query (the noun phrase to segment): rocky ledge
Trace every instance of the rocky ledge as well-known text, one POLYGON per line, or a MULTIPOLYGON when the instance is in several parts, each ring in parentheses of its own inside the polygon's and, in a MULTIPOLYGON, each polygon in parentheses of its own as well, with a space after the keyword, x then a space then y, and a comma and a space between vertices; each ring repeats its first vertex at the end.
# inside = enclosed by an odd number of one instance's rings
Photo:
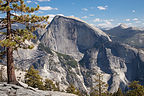
POLYGON ((21 87, 16 85, 3 83, 0 83, 0 96, 78 96, 76 95, 67 93, 54 91, 44 91, 32 88, 33 87, 27 87, 25 84, 25 87, 21 87))

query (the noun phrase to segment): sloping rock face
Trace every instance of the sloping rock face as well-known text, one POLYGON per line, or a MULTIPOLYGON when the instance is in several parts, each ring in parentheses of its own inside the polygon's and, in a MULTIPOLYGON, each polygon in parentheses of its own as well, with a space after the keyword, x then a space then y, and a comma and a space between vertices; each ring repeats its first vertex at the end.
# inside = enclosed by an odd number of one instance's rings
MULTIPOLYGON (((47 46, 52 49, 61 53, 68 54, 74 57, 78 57, 82 56, 77 53, 81 53, 85 56, 79 59, 80 63, 82 75, 84 76, 84 81, 85 85, 89 87, 93 85, 93 80, 92 82, 93 76, 93 70, 96 70, 96 72, 102 72, 106 74, 107 80, 105 80, 109 83, 110 87, 109 90, 112 92, 116 91, 119 86, 119 85, 124 89, 128 83, 129 81, 136 80, 140 80, 140 78, 144 78, 138 75, 139 74, 144 74, 142 73, 141 73, 143 68, 143 60, 140 59, 140 54, 143 54, 143 51, 138 52, 138 50, 131 47, 127 45, 117 43, 113 43, 105 33, 98 29, 92 27, 85 23, 72 18, 69 18, 60 16, 56 16, 47 29, 47 32, 42 36, 41 41, 45 46, 47 46), (141 66, 141 68, 139 67, 137 66, 141 66), (137 72, 137 71, 141 71, 141 72, 137 72)), ((122 27, 124 30, 123 26, 122 27)))
POLYGON ((26 88, 10 84, 6 84, 2 83, 0 85, 0 92, 1 96, 77 96, 77 95, 65 93, 63 92, 45 91, 35 89, 30 87, 26 88))
POLYGON ((52 49, 58 52, 74 56, 76 59, 80 60, 83 52, 90 48, 93 48, 95 44, 97 44, 105 42, 110 41, 110 39, 105 33, 100 30, 95 28, 95 29, 90 26, 89 25, 85 23, 72 18, 69 18, 60 16, 56 16, 51 23, 47 28, 47 32, 42 36, 41 41, 45 46, 47 46, 52 49))
POLYGON ((141 74, 144 74, 144 70, 143 72, 144 67, 143 56, 142 57, 143 52, 142 50, 140 51, 129 46, 116 43, 107 43, 97 48, 95 48, 88 50, 84 57, 80 62, 82 74, 83 74, 84 78, 86 78, 85 81, 86 86, 92 86, 93 83, 88 83, 91 81, 93 81, 93 78, 96 78, 94 73, 101 72, 104 74, 104 78, 107 78, 106 81, 109 85, 109 89, 111 93, 116 92, 119 86, 124 90, 125 90, 129 82, 133 81, 134 80, 138 80, 142 82, 143 82, 144 78, 144 76, 141 74), (91 79, 90 77, 91 75, 91 79), (87 74, 88 73, 90 74, 87 74))
POLYGON ((27 50, 19 49, 18 52, 19 54, 16 53, 14 54, 15 58, 15 62, 17 67, 19 68, 19 67, 25 70, 26 69, 27 69, 32 65, 41 72, 40 73, 40 74, 43 78, 44 79, 48 78, 54 81, 59 83, 61 90, 65 90, 69 84, 73 84, 78 88, 83 91, 86 91, 87 89, 84 84, 83 77, 81 74, 80 68, 78 62, 71 56, 64 54, 56 52, 51 50, 47 47, 44 47, 43 44, 39 43, 38 46, 34 46, 36 47, 32 50, 27 50))
MULTIPOLYGON (((35 68, 39 69, 41 76, 45 78, 49 78, 54 81, 59 82, 62 90, 66 89, 67 85, 72 83, 78 88, 83 91, 87 91, 90 87, 94 86, 95 81, 94 80, 96 77, 96 73, 102 73, 104 76, 104 81, 108 83, 110 92, 115 92, 120 86, 124 91, 127 86, 129 82, 135 80, 144 81, 143 71, 144 67, 144 51, 133 48, 127 45, 112 42, 108 35, 102 31, 96 28, 91 27, 89 24, 83 22, 76 19, 60 16, 56 16, 52 21, 45 31, 43 35, 42 34, 38 35, 40 39, 38 40, 34 49, 32 50, 25 50, 19 49, 19 54, 15 54, 15 62, 19 68, 19 66, 25 69, 29 68, 30 65, 34 65, 35 68)), ((40 33, 43 30, 39 30, 40 33)))

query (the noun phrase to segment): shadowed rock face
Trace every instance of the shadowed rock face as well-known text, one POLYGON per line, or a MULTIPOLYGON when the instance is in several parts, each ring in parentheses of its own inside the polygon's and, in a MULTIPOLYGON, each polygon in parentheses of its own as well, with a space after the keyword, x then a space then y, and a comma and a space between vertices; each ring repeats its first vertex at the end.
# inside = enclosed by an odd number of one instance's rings
MULTIPOLYGON (((95 48, 88 50, 84 57, 80 62, 81 68, 84 70, 80 70, 83 72, 81 73, 86 73, 90 71, 91 70, 92 72, 90 73, 102 72, 106 75, 103 76, 109 75, 109 77, 106 81, 108 82, 110 91, 113 92, 117 91, 119 85, 124 91, 128 83, 134 80, 144 81, 144 76, 141 74, 144 74, 144 71, 142 71, 144 67, 144 64, 141 54, 143 54, 143 51, 139 51, 138 53, 138 50, 131 47, 127 45, 121 45, 123 44, 108 42, 110 43, 105 43, 104 45, 99 47, 100 48, 95 48)), ((90 85, 92 84, 87 82, 91 81, 86 79, 85 81, 87 85, 88 86, 92 86, 90 85)), ((86 74, 83 74, 84 77, 87 78, 86 74)), ((91 79, 92 81, 92 78, 88 78, 91 79)), ((92 73, 91 76, 93 75, 92 73)))
POLYGON ((77 19, 60 16, 56 16, 52 21, 45 31, 47 31, 40 37, 40 43, 35 44, 38 45, 32 50, 28 52, 21 50, 19 55, 24 58, 18 59, 15 53, 16 63, 27 68, 32 64, 38 69, 40 70, 40 74, 45 78, 49 78, 60 83, 65 89, 68 84, 72 83, 77 87, 84 91, 87 91, 87 88, 92 87, 94 83, 94 78, 96 78, 96 73, 103 73, 104 77, 104 81, 108 83, 110 87, 109 88, 110 92, 115 92, 120 86, 124 91, 129 81, 135 80, 144 81, 143 71, 144 67, 144 51, 133 48, 128 45, 117 43, 112 42, 108 35, 107 35, 102 31, 96 28, 94 28, 82 21, 77 20, 77 19))

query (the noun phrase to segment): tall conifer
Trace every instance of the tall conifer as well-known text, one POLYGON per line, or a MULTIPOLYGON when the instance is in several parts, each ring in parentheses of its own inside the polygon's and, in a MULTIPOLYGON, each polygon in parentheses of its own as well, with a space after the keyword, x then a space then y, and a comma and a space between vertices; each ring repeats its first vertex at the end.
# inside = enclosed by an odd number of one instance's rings
POLYGON ((0 35, 4 35, 4 37, 6 37, 1 40, 0 41, 1 51, 0 56, 6 54, 7 58, 7 71, 8 83, 14 84, 18 84, 17 79, 16 81, 15 70, 13 59, 13 51, 18 49, 19 48, 27 49, 31 49, 35 46, 26 43, 25 40, 29 41, 32 39, 36 38, 33 34, 32 32, 36 30, 36 28, 40 27, 42 28, 46 26, 47 25, 43 25, 39 22, 46 21, 47 21, 48 17, 49 16, 43 17, 45 16, 39 17, 41 16, 31 15, 31 13, 32 13, 39 10, 39 6, 38 4, 36 8, 31 8, 26 6, 26 4, 24 4, 24 0, 0 0, 0 9, 1 13, 5 15, 5 18, 1 18, 0 21, 0 35), (14 29, 10 26, 12 26, 12 24, 16 24, 18 23, 26 25, 24 29, 14 29), (4 32, 3 28, 4 29, 8 30, 6 31, 8 32, 4 32))
POLYGON ((108 96, 109 94, 107 90, 108 88, 108 83, 107 85, 104 81, 103 83, 103 75, 100 73, 98 73, 96 74, 97 78, 95 78, 95 81, 96 85, 91 88, 90 96, 108 96))

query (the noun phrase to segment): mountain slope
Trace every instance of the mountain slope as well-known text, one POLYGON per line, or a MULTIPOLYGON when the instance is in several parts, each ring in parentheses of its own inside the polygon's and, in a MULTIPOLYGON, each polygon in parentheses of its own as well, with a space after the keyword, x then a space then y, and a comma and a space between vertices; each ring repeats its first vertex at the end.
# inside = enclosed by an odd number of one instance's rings
MULTIPOLYGON (((78 19, 69 18, 61 16, 56 16, 47 29, 47 32, 42 36, 41 41, 44 45, 52 49, 61 53, 68 54, 74 57, 76 57, 76 59, 80 60, 81 72, 84 77, 84 82, 87 87, 91 87, 93 85, 94 81, 92 80, 94 76, 93 75, 93 71, 98 70, 96 72, 103 72, 106 76, 107 77, 106 82, 108 82, 111 87, 109 88, 112 92, 117 91, 118 86, 121 86, 124 90, 127 85, 129 81, 135 80, 141 78, 142 75, 137 75, 137 71, 131 71, 134 70, 142 70, 143 67, 143 60, 141 60, 139 54, 138 50, 127 45, 116 43, 111 42, 108 35, 96 28, 93 28, 89 25, 84 22, 80 21, 76 20, 78 19), (88 53, 90 50, 91 54, 87 56, 87 51, 88 53), (80 53, 85 54, 83 58, 79 52, 80 53), (141 68, 137 68, 140 64, 141 68), (78 56, 82 58, 77 58, 78 56), (87 73, 89 73, 88 77, 87 73)), ((122 30, 129 29, 126 26, 122 25, 116 28, 113 30, 124 29, 122 30)), ((143 75, 143 71, 142 71, 138 73, 143 75)), ((130 28, 132 31, 133 29, 134 28, 130 28)), ((133 35, 135 32, 134 30, 133 35)), ((140 54, 143 54, 143 50, 142 53, 140 54)))
POLYGON ((113 43, 109 42, 111 43, 106 43, 98 48, 95 48, 88 50, 84 57, 80 62, 82 74, 83 74, 84 78, 86 78, 85 83, 87 86, 91 86, 94 84, 90 83, 90 81, 94 82, 95 75, 97 72, 101 72, 103 73, 107 83, 109 84, 109 88, 110 92, 116 92, 119 87, 119 86, 124 90, 125 90, 128 83, 134 80, 138 80, 142 82, 144 77, 142 74, 144 74, 144 70, 143 72, 144 67, 143 56, 143 52, 142 50, 138 52, 138 50, 127 45, 123 45, 118 43, 113 43), (90 71, 90 73, 87 77, 87 72, 88 74, 90 71))
POLYGON ((122 24, 118 26, 109 30, 105 30, 103 31, 110 35, 111 39, 114 41, 116 41, 128 44, 135 47, 142 48, 144 47, 144 30, 134 27, 129 27, 123 24, 122 24))
MULTIPOLYGON (((144 81, 143 71, 144 67, 144 51, 137 49, 125 44, 115 43, 110 39, 108 35, 99 29, 91 27, 90 25, 82 21, 77 20, 77 19, 60 16, 56 16, 52 21, 45 31, 43 35, 42 34, 38 35, 40 39, 35 43, 35 48, 31 50, 27 50, 19 49, 19 54, 14 53, 15 61, 16 65, 25 69, 29 68, 29 66, 34 65, 35 68, 39 69, 40 73, 43 78, 49 78, 55 81, 60 83, 61 89, 66 89, 67 86, 72 83, 78 88, 83 91, 87 91, 88 93, 90 87, 94 86, 95 84, 94 78, 97 78, 95 73, 102 73, 104 76, 104 81, 108 83, 110 87, 109 88, 110 92, 115 92, 120 86, 124 91, 128 84, 128 83, 134 80, 144 81)), ((44 30, 39 30, 39 32, 44 30)))

